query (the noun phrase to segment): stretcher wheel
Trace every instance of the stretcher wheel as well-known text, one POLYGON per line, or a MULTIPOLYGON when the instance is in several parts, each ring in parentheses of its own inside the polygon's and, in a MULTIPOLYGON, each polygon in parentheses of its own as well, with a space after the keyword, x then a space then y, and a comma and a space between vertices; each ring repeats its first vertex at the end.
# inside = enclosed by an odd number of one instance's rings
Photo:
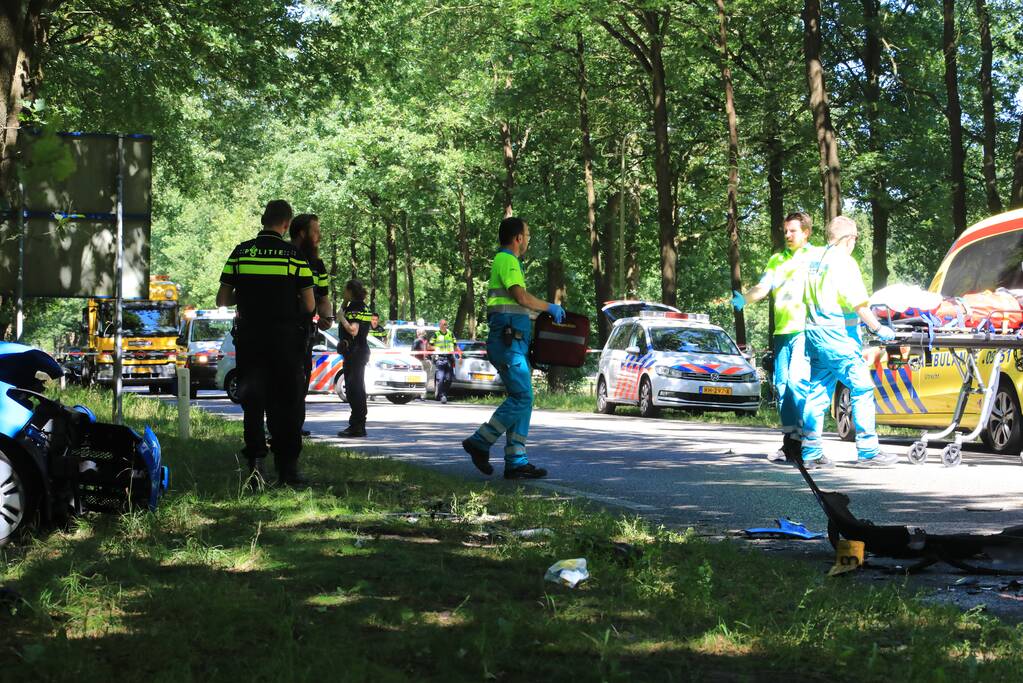
POLYGON ((949 467, 956 467, 962 462, 962 447, 956 444, 949 444, 941 451, 941 456, 944 466, 949 467))
POLYGON ((918 441, 913 443, 907 452, 907 457, 910 463, 917 465, 921 465, 925 463, 927 459, 927 450, 926 445, 922 442, 918 441))

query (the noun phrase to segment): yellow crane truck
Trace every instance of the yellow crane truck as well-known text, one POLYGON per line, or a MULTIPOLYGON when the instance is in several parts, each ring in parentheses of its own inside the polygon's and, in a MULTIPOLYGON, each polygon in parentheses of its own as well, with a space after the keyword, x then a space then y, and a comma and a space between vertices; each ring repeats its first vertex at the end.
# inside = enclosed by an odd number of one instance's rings
MULTIPOLYGON (((122 348, 122 385, 148 386, 150 393, 170 392, 174 384, 177 355, 176 342, 179 330, 179 314, 178 310, 179 286, 164 276, 151 276, 148 299, 124 300, 123 305, 122 348)), ((82 372, 82 379, 85 384, 113 385, 115 318, 114 300, 110 298, 91 298, 82 312, 82 324, 87 346, 82 372)))

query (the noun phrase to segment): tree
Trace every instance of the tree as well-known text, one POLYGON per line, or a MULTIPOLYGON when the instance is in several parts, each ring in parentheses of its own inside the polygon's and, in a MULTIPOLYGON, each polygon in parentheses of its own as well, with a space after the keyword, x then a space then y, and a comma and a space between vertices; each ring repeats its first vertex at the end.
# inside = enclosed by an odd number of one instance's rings
POLYGON ((865 32, 862 60, 865 78, 864 91, 866 107, 866 149, 873 159, 868 174, 868 188, 873 231, 871 253, 874 291, 887 285, 889 271, 887 261, 890 217, 889 206, 890 200, 882 157, 883 150, 880 113, 881 43, 880 0, 862 0, 865 32))
POLYGON ((832 122, 821 57, 821 13, 819 0, 805 0, 802 17, 804 28, 804 49, 806 73, 809 95, 809 104, 812 114, 817 137, 820 160, 820 175, 824 198, 825 224, 842 213, 841 188, 841 165, 839 159, 838 141, 832 122))
POLYGON ((955 28, 955 0, 943 0, 943 50, 945 70, 945 83, 947 103, 945 112, 948 123, 950 158, 950 189, 953 224, 957 236, 967 228, 966 184, 965 177, 965 153, 963 144, 962 115, 959 92, 957 58, 958 44, 955 28))
POLYGON ((988 210, 992 213, 1001 213, 1002 203, 998 190, 996 166, 996 138, 997 134, 994 90, 992 82, 992 70, 993 50, 990 25, 990 17, 986 0, 976 0, 976 8, 980 31, 981 47, 981 58, 980 79, 983 110, 983 172, 988 210))

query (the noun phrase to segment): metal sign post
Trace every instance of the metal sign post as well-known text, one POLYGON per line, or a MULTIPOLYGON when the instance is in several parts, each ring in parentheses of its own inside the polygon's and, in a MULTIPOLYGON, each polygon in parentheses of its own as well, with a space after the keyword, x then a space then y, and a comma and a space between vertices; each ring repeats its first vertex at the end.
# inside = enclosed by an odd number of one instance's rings
POLYGON ((124 240, 124 134, 119 134, 117 140, 116 218, 115 289, 115 324, 113 382, 113 422, 118 425, 123 423, 122 403, 123 341, 123 296, 124 240))

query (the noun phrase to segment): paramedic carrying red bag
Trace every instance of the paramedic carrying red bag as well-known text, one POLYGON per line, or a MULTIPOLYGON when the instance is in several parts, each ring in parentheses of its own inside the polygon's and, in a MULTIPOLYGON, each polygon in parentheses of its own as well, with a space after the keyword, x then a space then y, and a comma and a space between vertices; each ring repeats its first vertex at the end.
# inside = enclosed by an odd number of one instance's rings
POLYGON ((590 328, 590 321, 586 316, 566 311, 563 323, 557 323, 549 313, 541 313, 536 319, 530 351, 530 365, 537 366, 581 367, 586 361, 590 328))

